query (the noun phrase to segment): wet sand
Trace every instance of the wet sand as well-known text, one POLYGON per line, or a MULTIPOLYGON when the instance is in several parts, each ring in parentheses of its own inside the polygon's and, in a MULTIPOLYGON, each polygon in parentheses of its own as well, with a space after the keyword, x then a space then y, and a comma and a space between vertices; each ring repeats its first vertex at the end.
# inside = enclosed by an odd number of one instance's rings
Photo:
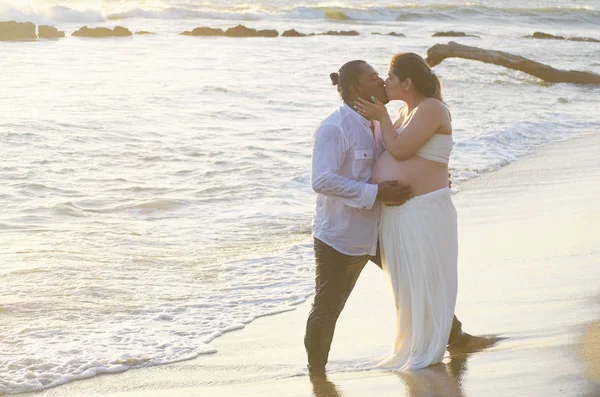
POLYGON ((304 368, 305 360, 302 338, 310 302, 299 305, 295 311, 256 320, 245 329, 227 334, 212 342, 218 353, 193 360, 159 367, 141 369, 79 381, 27 396, 101 396, 105 397, 204 396, 218 397, 257 396, 311 396, 326 397, 390 396, 398 397, 453 396, 472 397, 565 396, 600 397, 600 236, 600 134, 547 146, 536 154, 464 184, 461 193, 453 197, 459 213, 459 294, 456 312, 466 331, 476 334, 495 334, 506 338, 490 348, 476 353, 447 355, 443 364, 419 371, 395 373, 356 370, 357 366, 377 360, 387 352, 394 334, 393 311, 390 293, 380 270, 373 264, 367 265, 339 321, 330 356, 329 380, 311 383, 304 368))

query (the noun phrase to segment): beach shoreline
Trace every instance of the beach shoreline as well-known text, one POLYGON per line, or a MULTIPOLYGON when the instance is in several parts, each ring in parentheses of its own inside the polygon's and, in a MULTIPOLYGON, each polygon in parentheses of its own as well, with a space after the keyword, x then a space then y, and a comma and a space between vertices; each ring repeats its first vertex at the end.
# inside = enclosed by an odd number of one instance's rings
POLYGON ((456 312, 466 331, 475 334, 494 334, 508 338, 489 349, 463 357, 446 357, 443 365, 420 372, 399 374, 354 370, 363 363, 372 361, 385 354, 393 336, 393 307, 382 273, 372 264, 367 265, 338 323, 329 363, 329 382, 311 386, 304 367, 305 357, 302 342, 305 321, 312 298, 297 306, 296 310, 255 320, 244 329, 228 333, 212 342, 218 353, 170 365, 130 370, 122 374, 99 376, 23 396, 95 396, 99 397, 154 396, 308 396, 312 394, 349 397, 369 395, 414 397, 422 395, 466 396, 600 396, 600 386, 590 373, 599 363, 598 346, 580 343, 590 324, 600 319, 598 296, 600 253, 600 209, 595 200, 600 196, 600 162, 595 149, 600 147, 600 133, 548 145, 531 155, 495 172, 483 175, 464 184, 454 200, 459 212, 459 294, 456 312))
MULTIPOLYGON (((420 5, 387 1, 370 6, 355 0, 328 5, 266 0, 246 4, 201 0, 179 1, 99 0, 87 5, 78 0, 26 0, 0 8, 1 19, 36 23, 38 37, 46 24, 64 32, 66 37, 25 42, 0 40, 0 69, 7 71, 0 78, 6 95, 0 96, 0 138, 4 150, 0 170, 0 255, 0 394, 24 393, 46 388, 76 395, 186 387, 223 387, 230 383, 254 383, 304 374, 303 327, 310 302, 296 307, 297 314, 259 318, 307 300, 314 290, 311 220, 315 196, 310 184, 311 135, 318 123, 342 104, 329 75, 351 59, 365 59, 383 77, 395 52, 412 52, 425 57, 431 48, 449 41, 518 55, 563 70, 599 71, 599 43, 568 40, 543 40, 530 37, 535 31, 572 38, 598 37, 600 0, 586 0, 574 7, 557 0, 547 3, 490 0, 448 6, 447 0, 432 0, 420 5), (292 28, 311 37, 187 37, 179 34, 204 25, 225 31, 240 24, 250 29, 284 32, 292 28), (76 30, 118 26, 156 34, 95 38, 72 35, 76 30), (270 328, 269 341, 281 339, 281 350, 294 357, 284 362, 270 356, 270 344, 261 346, 265 358, 255 358, 260 333, 270 328), (457 38, 433 37, 436 32, 463 32, 457 38), (245 345, 230 345, 230 340, 244 338, 245 345), (355 31, 352 36, 338 35, 339 31, 355 31)), ((495 212, 506 210, 506 218, 528 217, 537 207, 521 215, 511 202, 537 200, 510 189, 498 189, 504 200, 486 193, 467 200, 468 180, 521 160, 550 143, 600 130, 598 86, 546 83, 523 72, 472 60, 451 58, 434 67, 452 115, 454 144, 450 164, 456 188, 464 241, 458 314, 468 332, 509 334, 536 340, 549 332, 560 334, 556 320, 536 328, 524 314, 530 309, 540 314, 532 317, 541 323, 550 312, 572 304, 581 294, 567 286, 537 282, 534 272, 545 273, 540 245, 531 238, 539 233, 522 222, 507 222, 495 212), (527 230, 516 242, 473 223, 479 218, 512 235, 512 229, 527 230), (498 300, 506 295, 520 322, 518 328, 498 300), (550 301, 544 307, 536 296, 519 292, 528 286, 521 277, 550 301), (506 252, 499 251, 490 239, 504 241, 506 252), (510 271, 514 279, 503 278, 503 271, 510 271), (480 253, 469 245, 485 247, 480 253)), ((334 343, 331 377, 352 376, 353 369, 387 352, 389 341, 388 289, 378 269, 369 265, 334 343), (358 330, 364 312, 374 308, 373 329, 358 330)), ((573 284, 583 281, 563 276, 553 258, 551 270, 573 284)), ((552 213, 568 230, 581 228, 552 213)), ((553 249, 570 240, 551 236, 553 249)), ((387 108, 394 115, 402 101, 392 101, 387 108)), ((503 178, 485 178, 492 190, 503 178)), ((564 256, 560 251, 549 251, 549 257, 564 256)), ((578 197, 578 188, 564 198, 578 197)), ((555 227, 547 221, 541 231, 555 227)), ((561 326, 571 323, 559 316, 561 326)))

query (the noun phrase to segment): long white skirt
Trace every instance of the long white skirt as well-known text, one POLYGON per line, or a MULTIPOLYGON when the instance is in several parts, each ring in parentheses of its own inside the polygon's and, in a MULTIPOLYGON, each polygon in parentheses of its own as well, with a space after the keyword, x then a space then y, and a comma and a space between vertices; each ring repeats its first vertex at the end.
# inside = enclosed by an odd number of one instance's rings
POLYGON ((423 368, 442 361, 452 324, 457 294, 457 262, 458 250, 456 210, 452 202, 449 189, 445 188, 413 198, 401 206, 389 207, 383 205, 380 221, 380 239, 383 269, 391 284, 397 311, 397 335, 391 354, 380 363, 376 367, 397 370, 407 370, 423 368))

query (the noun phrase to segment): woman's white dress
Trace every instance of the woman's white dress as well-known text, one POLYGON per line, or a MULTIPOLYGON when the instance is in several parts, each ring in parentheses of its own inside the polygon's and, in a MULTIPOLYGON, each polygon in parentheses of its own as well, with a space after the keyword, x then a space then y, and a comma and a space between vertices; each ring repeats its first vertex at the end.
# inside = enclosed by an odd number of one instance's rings
MULTIPOLYGON (((442 361, 453 321, 457 292, 457 265, 458 249, 457 226, 457 213, 452 201, 449 188, 444 188, 415 197, 400 206, 382 206, 380 221, 380 239, 383 269, 392 287, 397 314, 397 335, 390 355, 377 365, 377 367, 401 371, 422 368, 442 361)), ((445 138, 441 138, 437 144, 428 146, 429 151, 439 152, 445 145, 445 157, 449 158, 452 144, 440 145, 445 138)))

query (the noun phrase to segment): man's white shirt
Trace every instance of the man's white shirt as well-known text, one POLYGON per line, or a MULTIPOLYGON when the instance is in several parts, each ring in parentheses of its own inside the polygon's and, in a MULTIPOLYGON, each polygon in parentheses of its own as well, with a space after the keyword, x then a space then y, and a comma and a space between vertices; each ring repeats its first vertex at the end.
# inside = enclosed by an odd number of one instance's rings
POLYGON ((314 132, 311 183, 313 190, 317 193, 316 206, 313 218, 313 236, 327 244, 343 254, 356 256, 368 254, 375 255, 378 241, 379 205, 376 201, 378 186, 370 183, 373 163, 384 151, 378 122, 374 123, 375 135, 370 129, 371 122, 360 115, 347 105, 343 105, 321 122, 314 132))

